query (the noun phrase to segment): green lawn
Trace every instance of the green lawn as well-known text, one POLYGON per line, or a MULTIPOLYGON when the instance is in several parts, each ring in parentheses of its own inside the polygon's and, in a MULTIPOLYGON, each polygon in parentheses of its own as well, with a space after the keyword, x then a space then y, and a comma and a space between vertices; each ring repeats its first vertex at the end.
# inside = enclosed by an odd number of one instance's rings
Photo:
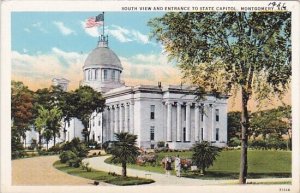
POLYGON ((89 172, 80 168, 69 167, 67 164, 63 164, 59 161, 56 161, 53 165, 55 168, 59 170, 67 173, 73 175, 93 180, 100 181, 116 185, 124 186, 131 185, 136 185, 153 183, 154 181, 150 179, 139 178, 135 177, 123 177, 119 175, 111 175, 106 172, 101 171, 93 170, 89 172))
MULTIPOLYGON (((248 178, 255 178, 278 177, 291 177, 291 152, 285 151, 277 151, 255 150, 248 150, 248 178)), ((239 174, 240 154, 240 150, 232 150, 228 151, 222 151, 212 167, 207 170, 207 174, 203 176, 189 172, 184 175, 185 177, 207 179, 237 179, 239 174)), ((174 156, 178 155, 181 157, 190 158, 192 154, 191 150, 186 152, 166 152, 158 154, 158 162, 156 166, 152 166, 148 165, 144 166, 140 166, 133 164, 129 164, 128 167, 143 170, 161 173, 165 172, 159 162, 163 157, 168 156, 174 156)), ((109 163, 109 159, 105 161, 109 163)))

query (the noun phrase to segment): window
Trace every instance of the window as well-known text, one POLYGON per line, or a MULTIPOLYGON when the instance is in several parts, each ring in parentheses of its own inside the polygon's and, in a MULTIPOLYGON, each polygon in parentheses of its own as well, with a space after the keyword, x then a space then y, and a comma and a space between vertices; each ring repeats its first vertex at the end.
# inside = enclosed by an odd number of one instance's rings
POLYGON ((219 122, 219 109, 216 109, 216 122, 219 122))
POLYGON ((112 72, 111 76, 112 80, 115 80, 115 70, 112 70, 112 72))
POLYGON ((186 139, 186 128, 184 126, 183 131, 183 140, 185 143, 186 139))
POLYGON ((88 70, 88 80, 91 80, 91 70, 88 70))
POLYGON ((154 119, 155 117, 155 105, 151 105, 150 108, 150 119, 154 119))
POLYGON ((219 141, 219 128, 216 128, 216 141, 219 141))
POLYGON ((201 137, 201 141, 203 141, 203 128, 201 128, 200 133, 201 137))
POLYGON ((104 70, 103 72, 104 76, 104 80, 107 80, 107 70, 104 70))
POLYGON ((151 126, 150 129, 150 139, 151 141, 154 140, 155 135, 154 130, 154 126, 151 126))
POLYGON ((101 120, 99 118, 98 122, 98 126, 101 126, 101 120))

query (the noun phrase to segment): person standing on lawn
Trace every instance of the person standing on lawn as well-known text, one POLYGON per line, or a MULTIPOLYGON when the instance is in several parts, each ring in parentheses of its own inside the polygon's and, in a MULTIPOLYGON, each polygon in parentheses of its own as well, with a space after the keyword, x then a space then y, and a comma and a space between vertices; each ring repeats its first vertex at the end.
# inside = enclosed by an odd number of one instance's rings
POLYGON ((177 157, 175 159, 175 168, 176 176, 179 177, 181 176, 181 158, 180 160, 179 155, 177 155, 177 157))
POLYGON ((166 157, 165 161, 165 165, 166 175, 170 176, 168 175, 170 175, 170 171, 172 170, 171 163, 171 159, 168 157, 166 157))

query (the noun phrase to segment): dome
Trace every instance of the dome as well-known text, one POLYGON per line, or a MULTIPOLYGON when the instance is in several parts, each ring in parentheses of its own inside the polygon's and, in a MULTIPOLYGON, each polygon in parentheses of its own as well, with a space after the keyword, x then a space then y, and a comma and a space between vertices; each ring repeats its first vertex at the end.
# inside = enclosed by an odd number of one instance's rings
POLYGON ((123 68, 122 67, 120 60, 116 54, 111 50, 107 47, 97 47, 90 53, 85 61, 84 66, 84 68, 89 67, 96 67, 100 66, 106 68, 104 67, 110 68, 114 68, 122 71, 123 68))

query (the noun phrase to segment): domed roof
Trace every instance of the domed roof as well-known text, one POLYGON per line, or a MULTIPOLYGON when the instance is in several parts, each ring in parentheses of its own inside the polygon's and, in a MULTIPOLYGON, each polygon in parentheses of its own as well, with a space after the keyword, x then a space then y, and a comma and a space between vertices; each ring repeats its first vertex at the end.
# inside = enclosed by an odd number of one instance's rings
POLYGON ((97 48, 96 48, 90 53, 85 61, 84 66, 84 68, 89 67, 102 66, 100 67, 115 68, 121 70, 123 69, 119 58, 118 57, 112 50, 107 47, 107 45, 100 44, 101 43, 100 41, 98 46, 97 48))

